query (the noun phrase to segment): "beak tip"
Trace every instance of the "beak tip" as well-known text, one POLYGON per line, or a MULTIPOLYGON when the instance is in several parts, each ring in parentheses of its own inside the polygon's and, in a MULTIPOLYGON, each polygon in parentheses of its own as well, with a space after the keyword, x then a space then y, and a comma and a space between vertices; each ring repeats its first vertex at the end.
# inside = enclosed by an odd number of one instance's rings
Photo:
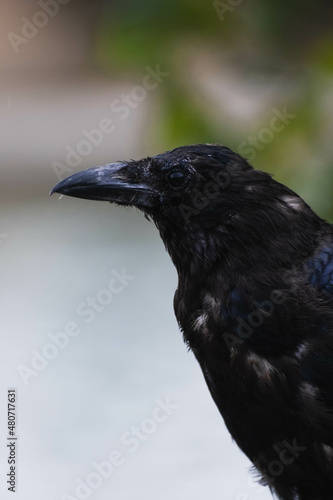
POLYGON ((55 193, 63 194, 62 190, 64 182, 68 179, 64 179, 59 182, 53 187, 49 193, 49 196, 53 195, 55 193))

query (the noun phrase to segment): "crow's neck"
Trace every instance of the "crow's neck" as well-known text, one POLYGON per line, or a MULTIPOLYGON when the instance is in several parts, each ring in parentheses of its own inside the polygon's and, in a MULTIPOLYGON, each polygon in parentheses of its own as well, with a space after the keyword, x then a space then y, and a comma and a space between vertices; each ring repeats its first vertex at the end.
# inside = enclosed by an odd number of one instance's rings
MULTIPOLYGON (((158 224, 161 236, 178 272, 179 280, 174 303, 176 315, 186 341, 198 358, 205 352, 205 347, 207 338, 200 329, 201 322, 207 321, 207 312, 213 311, 209 317, 210 327, 214 332, 214 324, 220 330, 234 332, 236 318, 250 313, 264 302, 271 299, 274 293, 290 294, 296 297, 304 285, 303 274, 298 271, 325 240, 332 239, 330 226, 311 211, 304 214, 291 213, 287 219, 283 216, 268 210, 264 213, 255 213, 247 218, 237 218, 237 222, 227 221, 217 221, 215 225, 192 225, 180 230, 173 224, 158 224)), ((265 332, 258 331, 259 338, 254 334, 243 345, 244 350, 258 348, 264 350, 266 345, 274 353, 293 348, 297 338, 288 331, 279 332, 279 339, 283 335, 283 342, 276 344, 276 326, 286 314, 282 305, 275 309, 274 321, 265 318, 265 332), (266 343, 262 345, 259 337, 265 333, 266 343), (267 341, 268 336, 272 342, 267 341)), ((230 350, 225 342, 217 337, 213 337, 221 349, 222 354, 229 360, 230 350)))
POLYGON ((233 280, 235 276, 250 275, 264 269, 277 273, 296 266, 305 259, 313 254, 320 240, 327 229, 327 223, 314 214, 306 204, 300 213, 294 210, 278 211, 273 204, 264 211, 253 210, 253 213, 239 214, 225 220, 222 218, 208 222, 203 219, 185 226, 177 226, 174 221, 165 221, 157 224, 159 231, 173 262, 177 269, 179 276, 188 281, 202 281, 213 272, 219 271, 228 279, 233 280))

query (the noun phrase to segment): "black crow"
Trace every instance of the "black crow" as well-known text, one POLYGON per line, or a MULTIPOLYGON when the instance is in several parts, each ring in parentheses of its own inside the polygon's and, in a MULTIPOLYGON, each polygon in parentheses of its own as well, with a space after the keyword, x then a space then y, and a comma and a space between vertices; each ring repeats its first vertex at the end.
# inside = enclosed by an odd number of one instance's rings
POLYGON ((333 227, 316 215, 302 198, 285 186, 273 180, 269 174, 253 169, 246 160, 226 147, 215 145, 192 145, 140 160, 110 164, 77 173, 60 182, 52 191, 76 197, 110 202, 137 207, 155 223, 178 272, 179 280, 174 299, 175 314, 186 342, 197 358, 212 396, 233 438, 259 471, 262 480, 280 500, 328 500, 333 498, 333 227))

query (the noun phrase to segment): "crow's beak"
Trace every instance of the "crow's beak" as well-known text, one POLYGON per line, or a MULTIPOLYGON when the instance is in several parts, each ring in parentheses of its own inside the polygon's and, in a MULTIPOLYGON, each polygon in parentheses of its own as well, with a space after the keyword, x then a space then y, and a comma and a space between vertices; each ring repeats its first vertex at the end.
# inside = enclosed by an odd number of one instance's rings
POLYGON ((133 175, 133 163, 129 164, 125 163, 115 163, 93 168, 79 172, 68 177, 57 184, 52 190, 50 195, 56 192, 65 195, 86 199, 97 200, 102 200, 127 205, 132 205, 143 208, 149 208, 154 206, 157 198, 157 193, 144 182, 138 181, 133 181, 137 176, 133 175))

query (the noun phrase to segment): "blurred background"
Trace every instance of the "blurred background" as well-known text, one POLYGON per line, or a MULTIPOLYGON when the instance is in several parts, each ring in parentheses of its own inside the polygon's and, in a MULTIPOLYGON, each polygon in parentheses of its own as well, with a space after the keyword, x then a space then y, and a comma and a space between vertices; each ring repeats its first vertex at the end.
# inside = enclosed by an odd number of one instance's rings
POLYGON ((1 498, 9 498, 7 479, 7 389, 17 389, 17 500, 78 499, 242 500, 271 498, 269 492, 256 483, 248 461, 233 443, 210 396, 193 355, 186 350, 173 315, 172 302, 177 276, 154 226, 135 211, 100 203, 47 195, 53 186, 72 172, 113 161, 152 155, 180 145, 202 142, 219 142, 241 153, 258 169, 264 169, 299 193, 323 217, 333 220, 333 138, 333 3, 294 0, 271 2, 233 0, 206 2, 194 0, 154 1, 3 0, 0 5, 1 145, 0 249, 1 261, 1 295, 0 486, 1 498))

